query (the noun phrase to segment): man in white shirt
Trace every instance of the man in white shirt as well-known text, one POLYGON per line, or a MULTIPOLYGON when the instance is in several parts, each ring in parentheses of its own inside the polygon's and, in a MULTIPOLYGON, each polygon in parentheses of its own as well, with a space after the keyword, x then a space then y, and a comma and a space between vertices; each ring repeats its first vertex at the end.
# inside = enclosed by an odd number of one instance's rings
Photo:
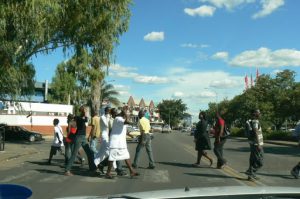
POLYGON ((53 121, 54 129, 54 137, 53 142, 51 146, 50 155, 49 154, 48 164, 51 164, 51 162, 53 155, 56 155, 57 151, 61 151, 60 152, 63 156, 63 153, 61 147, 65 146, 64 145, 63 140, 63 134, 62 129, 59 125, 59 121, 58 119, 54 119, 53 121))

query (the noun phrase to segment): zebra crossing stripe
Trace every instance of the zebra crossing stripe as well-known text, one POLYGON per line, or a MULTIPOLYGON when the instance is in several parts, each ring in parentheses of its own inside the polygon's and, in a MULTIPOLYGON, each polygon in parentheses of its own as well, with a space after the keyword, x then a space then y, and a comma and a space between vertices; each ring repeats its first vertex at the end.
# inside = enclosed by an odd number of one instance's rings
POLYGON ((147 170, 144 175, 143 181, 147 182, 160 183, 166 183, 170 182, 169 174, 168 170, 158 170, 154 169, 156 170, 147 170))

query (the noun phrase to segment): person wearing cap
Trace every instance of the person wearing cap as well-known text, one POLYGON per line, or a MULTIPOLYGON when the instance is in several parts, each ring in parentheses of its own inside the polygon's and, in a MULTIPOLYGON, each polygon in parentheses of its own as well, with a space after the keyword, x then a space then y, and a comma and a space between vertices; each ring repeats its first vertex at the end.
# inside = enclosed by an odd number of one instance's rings
POLYGON ((154 169, 155 167, 155 165, 152 151, 151 140, 150 129, 151 129, 150 125, 150 121, 145 117, 145 111, 141 110, 140 110, 138 114, 139 120, 138 124, 140 131, 141 135, 140 135, 138 144, 136 148, 136 151, 134 161, 132 165, 135 168, 137 168, 137 166, 142 148, 146 147, 146 151, 148 155, 149 163, 148 169, 154 169))
POLYGON ((249 167, 246 173, 248 176, 248 180, 253 181, 259 179, 256 175, 257 170, 261 168, 263 165, 263 138, 262 129, 259 120, 260 114, 260 110, 256 109, 252 111, 252 118, 250 121, 249 142, 250 146, 250 150, 249 167))

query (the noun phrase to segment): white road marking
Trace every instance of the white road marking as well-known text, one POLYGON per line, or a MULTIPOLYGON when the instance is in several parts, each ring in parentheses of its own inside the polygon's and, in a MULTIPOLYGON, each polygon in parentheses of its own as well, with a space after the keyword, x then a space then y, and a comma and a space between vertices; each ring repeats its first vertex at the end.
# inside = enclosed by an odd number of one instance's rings
POLYGON ((143 181, 147 182, 162 183, 166 183, 170 182, 169 175, 169 174, 168 170, 158 170, 154 169, 156 170, 147 170, 144 175, 143 181))
POLYGON ((44 178, 40 180, 39 181, 39 182, 48 183, 60 183, 70 178, 69 176, 65 176, 56 174, 49 174, 52 176, 44 178))
POLYGON ((116 178, 118 177, 116 177, 113 179, 106 179, 103 177, 104 178, 98 177, 85 177, 79 180, 83 182, 98 183, 103 183, 101 182, 106 183, 112 183, 116 182, 116 178))

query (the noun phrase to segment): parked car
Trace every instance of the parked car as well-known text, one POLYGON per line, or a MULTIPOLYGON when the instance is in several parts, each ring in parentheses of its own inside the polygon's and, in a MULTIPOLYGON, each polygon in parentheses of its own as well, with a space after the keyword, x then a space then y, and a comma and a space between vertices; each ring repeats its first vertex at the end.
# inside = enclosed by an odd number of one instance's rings
POLYGON ((171 133, 171 129, 169 125, 165 125, 164 127, 163 125, 162 132, 163 133, 171 133))
POLYGON ((127 135, 126 138, 127 142, 138 142, 138 140, 141 134, 139 130, 135 129, 134 127, 128 126, 127 129, 127 133, 128 131, 130 135, 127 135))
POLYGON ((44 140, 41 133, 27 130, 26 128, 19 126, 11 126, 3 124, 0 125, 3 126, 5 130, 5 140, 8 141, 30 141, 28 142, 40 141, 44 140))
POLYGON ((162 126, 160 125, 151 125, 151 131, 154 132, 161 132, 162 130, 162 126))
MULTIPOLYGON (((130 135, 127 135, 126 139, 128 143, 129 142, 138 142, 139 140, 139 138, 141 135, 140 131, 135 129, 134 127, 129 127, 131 126, 127 127, 127 131, 128 131, 130 135)), ((153 139, 154 135, 153 137, 153 133, 150 133, 151 139, 153 139)))

